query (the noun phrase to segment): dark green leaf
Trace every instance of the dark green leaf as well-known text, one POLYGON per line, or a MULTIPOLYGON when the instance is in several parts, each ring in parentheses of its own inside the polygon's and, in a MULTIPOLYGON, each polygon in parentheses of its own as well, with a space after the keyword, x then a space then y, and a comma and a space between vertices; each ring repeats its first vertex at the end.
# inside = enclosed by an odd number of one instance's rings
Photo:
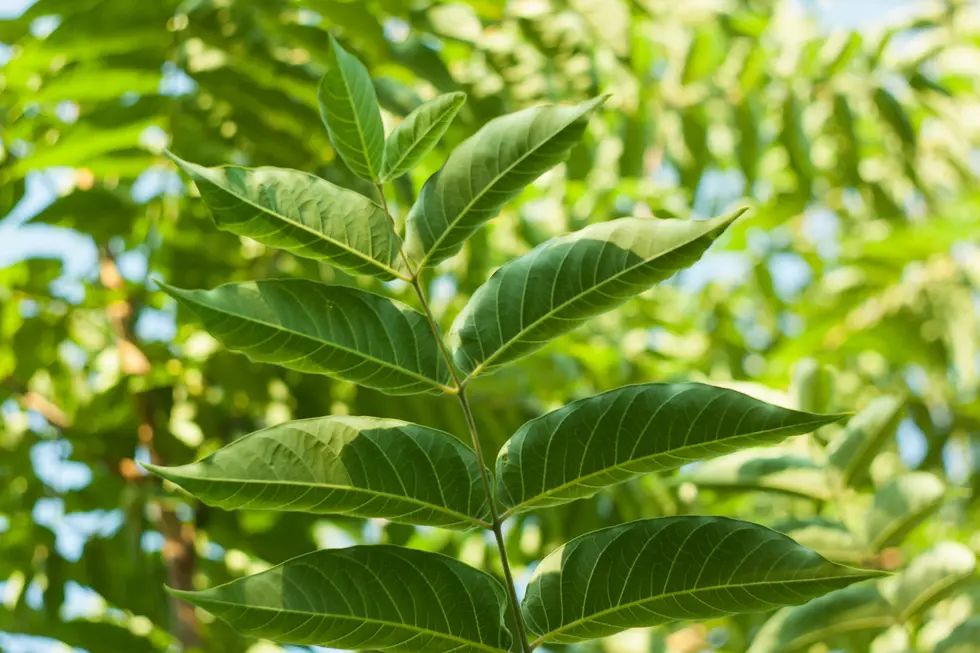
POLYGON ((419 267, 432 266, 458 253, 466 239, 485 223, 497 215, 502 206, 543 173, 560 163, 584 133, 590 115, 606 98, 602 97, 574 106, 548 106, 528 109, 492 120, 453 151, 442 168, 426 182, 407 219, 406 250, 419 267))
POLYGON ((646 384, 624 387, 575 402, 525 424, 502 448, 497 460, 498 498, 510 513, 557 505, 593 495, 604 487, 647 473, 674 469, 696 460, 723 455, 742 448, 778 442, 789 436, 803 434, 839 419, 840 415, 818 415, 785 409, 763 402, 736 391, 697 383, 679 384, 646 384))
POLYGON ((401 421, 368 417, 331 416, 284 423, 243 437, 197 463, 176 467, 147 466, 156 474, 176 484, 207 503, 224 509, 266 509, 383 518, 402 523, 465 529, 489 521, 489 509, 481 482, 479 464, 473 451, 445 432, 401 421))
POLYGON ((595 316, 612 309, 697 261, 704 252, 745 209, 741 209, 725 216, 701 221, 628 217, 589 226, 579 231, 549 240, 528 253, 503 265, 473 296, 453 324, 449 335, 455 360, 463 372, 471 376, 529 354, 595 316))
POLYGON ((381 296, 350 287, 297 279, 283 279, 224 285, 212 290, 183 290, 163 285, 166 291, 197 314, 205 327, 228 348, 244 353, 256 361, 273 363, 303 372, 325 374, 382 390, 390 394, 408 394, 443 388, 449 380, 449 373, 439 353, 435 338, 424 316, 410 308, 381 296))
POLYGON ((388 137, 385 147, 383 167, 381 176, 382 180, 394 179, 406 173, 421 161, 424 156, 435 146, 448 128, 466 100, 465 93, 457 92, 439 96, 417 108, 396 127, 388 137))
POLYGON ((304 257, 325 260, 354 273, 372 274, 385 279, 408 278, 399 250, 399 245, 390 220, 382 207, 359 193, 342 188, 311 174, 290 170, 266 167, 253 169, 231 166, 208 168, 184 161, 171 155, 176 164, 195 181, 219 228, 304 257))
POLYGON ((351 170, 360 177, 372 182, 378 180, 382 169, 385 143, 384 130, 375 90, 365 66, 355 57, 346 52, 335 39, 331 38, 330 54, 327 63, 327 70, 320 84, 318 94, 321 115, 328 132, 331 142, 339 155, 351 170))
POLYGON ((171 592, 221 618, 243 634, 295 644, 355 649, 381 648, 400 653, 453 653, 464 651, 495 653, 510 651, 511 637, 503 625, 505 591, 494 578, 445 555, 386 545, 323 550, 295 558, 261 573, 201 592, 171 592))
POLYGON ((607 636, 628 628, 652 626, 683 620, 711 619, 735 613, 762 611, 785 605, 795 605, 881 573, 835 565, 777 532, 756 524, 719 517, 685 516, 639 521, 586 534, 560 547, 539 564, 530 581, 522 608, 530 631, 543 642, 570 643, 607 636))

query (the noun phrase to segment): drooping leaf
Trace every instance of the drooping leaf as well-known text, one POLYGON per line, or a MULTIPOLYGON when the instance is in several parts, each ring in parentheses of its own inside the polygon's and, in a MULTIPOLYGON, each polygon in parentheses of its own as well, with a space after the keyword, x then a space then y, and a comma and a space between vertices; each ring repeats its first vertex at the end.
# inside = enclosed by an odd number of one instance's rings
POLYGON ((313 645, 358 650, 377 648, 403 653, 444 653, 464 651, 497 653, 509 651, 511 636, 503 625, 505 590, 490 576, 448 556, 387 545, 322 550, 295 558, 266 571, 201 592, 171 592, 224 620, 245 635, 302 645, 313 645))
POLYGON ((871 636, 886 629, 895 622, 892 607, 879 590, 878 583, 863 583, 827 594, 804 605, 782 609, 768 620, 753 640, 747 653, 793 653, 807 651, 813 644, 859 633, 871 636))
POLYGON ((579 231, 549 240, 528 253, 505 264, 476 292, 453 323, 449 336, 455 361, 463 372, 472 376, 530 353, 595 316, 610 310, 695 262, 723 231, 743 213, 742 209, 721 217, 700 221, 626 217, 589 226, 579 231))
POLYGON ((371 274, 387 280, 396 277, 407 278, 396 235, 390 221, 382 207, 359 193, 339 187, 314 175, 298 171, 266 167, 251 169, 234 166, 203 167, 170 155, 176 164, 195 181, 219 228, 304 257, 328 261, 351 272, 371 274))
POLYGON ((466 100, 466 93, 456 92, 439 96, 415 109, 393 130, 386 141, 381 179, 387 181, 403 175, 420 162, 425 155, 436 145, 448 128, 466 100))
POLYGON ((778 442, 791 435, 799 435, 839 419, 840 415, 820 415, 789 410, 760 401, 734 390, 697 383, 673 384, 650 383, 624 387, 574 402, 525 424, 503 447, 497 459, 497 491, 500 502, 512 512, 562 504, 593 495, 605 487, 646 473, 675 469, 696 460, 718 456, 747 447, 778 442))
POLYGON ((679 479, 689 481, 700 487, 720 490, 751 491, 770 491, 826 501, 833 497, 830 479, 824 468, 808 457, 799 452, 776 448, 745 450, 701 463, 694 469, 681 475, 679 479))
POLYGON ((933 653, 980 653, 980 620, 980 616, 972 616, 961 623, 943 640, 935 648, 933 653))
POLYGON ((584 132, 590 115, 606 99, 602 97, 574 106, 548 106, 527 109, 492 120, 453 151, 442 168, 426 182, 407 218, 406 251, 419 267, 435 265, 459 252, 465 240, 486 222, 495 217, 504 204, 515 197, 532 181, 562 161, 584 132))
POLYGON ((874 100, 876 108, 885 121, 895 133, 904 147, 912 150, 916 149, 917 137, 916 132, 905 110, 895 97, 883 87, 878 87, 874 93, 874 100))
POLYGON ((917 526, 939 507, 945 495, 945 485, 935 476, 927 472, 911 472, 894 479, 881 488, 875 495, 867 520, 867 539, 871 548, 876 551, 899 543, 917 526))
POLYGON ((883 396, 875 399, 849 421, 844 432, 830 445, 828 461, 830 465, 840 471, 845 484, 852 485, 859 483, 866 478, 871 462, 895 431, 901 419, 905 402, 903 398, 896 396, 883 396))
POLYGON ((425 317, 411 308, 378 295, 350 287, 297 279, 278 279, 226 285, 210 290, 184 290, 162 285, 170 295, 196 312, 205 327, 227 347, 245 354, 256 361, 273 363, 303 372, 325 374, 382 390, 390 394, 408 394, 443 388, 449 381, 449 374, 425 317))
POLYGON ((780 534, 757 524, 720 517, 684 516, 639 521, 596 531, 577 538, 557 549, 540 563, 530 580, 522 608, 529 630, 542 642, 571 643, 610 635, 628 628, 651 626, 682 620, 710 619, 736 613, 763 611, 786 605, 793 605, 881 574, 834 564, 780 534))
POLYGON ((288 422, 244 436, 197 463, 176 467, 148 467, 156 474, 176 484, 208 504, 225 509, 266 509, 383 518, 402 523, 466 529, 490 519, 476 454, 448 433, 398 420, 364 417, 333 416, 288 422))
POLYGON ((976 555, 967 547, 960 543, 947 541, 940 543, 915 558, 901 573, 881 581, 882 593, 894 604, 899 621, 904 622, 921 613, 954 591, 968 581, 975 577, 977 566, 976 555))
POLYGON ((357 58, 345 51, 335 38, 331 38, 326 72, 320 83, 318 94, 321 115, 331 141, 338 154, 352 171, 361 178, 374 182, 378 180, 382 169, 385 145, 384 130, 375 89, 366 68, 357 58))

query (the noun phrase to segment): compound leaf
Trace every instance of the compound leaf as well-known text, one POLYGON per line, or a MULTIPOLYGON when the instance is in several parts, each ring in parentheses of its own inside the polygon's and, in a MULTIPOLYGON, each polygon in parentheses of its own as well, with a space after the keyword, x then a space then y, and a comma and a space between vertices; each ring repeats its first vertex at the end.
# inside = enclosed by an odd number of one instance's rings
POLYGON ((445 432, 397 420, 368 417, 332 416, 283 423, 245 436, 200 461, 177 467, 146 466, 154 473, 178 485, 207 504, 226 509, 269 509, 387 519, 402 523, 465 529, 489 521, 489 508, 481 483, 479 464, 473 451, 445 432))
POLYGON ((591 532, 565 544, 542 561, 531 578, 522 606, 528 627, 540 642, 571 643, 607 636, 629 628, 653 626, 681 620, 699 620, 800 604, 823 594, 881 574, 834 564, 781 534, 756 524, 721 517, 681 516, 639 521, 591 532))
POLYGON ((590 115, 606 98, 600 97, 575 106, 547 106, 527 109, 492 120, 453 151, 442 168, 427 180, 407 218, 406 250, 419 267, 435 265, 459 252, 465 240, 486 222, 495 217, 503 205, 515 197, 532 181, 562 161, 584 132, 590 115))
POLYGON ((742 209, 721 217, 699 221, 627 217, 589 226, 579 231, 549 240, 528 253, 503 265, 476 292, 453 323, 450 333, 456 364, 470 376, 528 354, 597 315, 610 310, 695 262, 723 231, 743 213, 742 209))
POLYGON ((381 179, 385 181, 400 177, 419 163, 422 159, 441 139, 466 100, 466 93, 455 92, 438 96, 432 100, 423 104, 410 113, 389 135, 385 145, 383 165, 381 179))
POLYGON ((574 402, 523 425, 503 447, 496 462, 498 499, 512 512, 557 505, 593 495, 603 488, 646 473, 674 469, 696 460, 718 456, 747 447, 778 442, 789 436, 803 434, 841 418, 837 415, 821 415, 786 409, 758 400, 737 391, 698 383, 670 384, 651 383, 624 387, 574 402))
POLYGON ((193 310, 206 328, 228 348, 245 354, 255 361, 273 363, 303 372, 324 374, 395 394, 409 394, 445 388, 449 375, 434 336, 424 316, 411 308, 381 296, 354 288, 299 279, 275 279, 244 283, 227 284, 211 290, 183 290, 160 284, 173 297, 193 310))
POLYGON ((300 645, 312 645, 358 650, 378 648, 401 653, 446 653, 462 651, 497 653, 509 651, 512 639, 503 623, 505 600, 504 588, 490 576, 459 561, 440 554, 385 545, 323 550, 297 557, 261 573, 200 592, 171 591, 175 595, 211 612, 245 635, 300 645))
POLYGON ((235 166, 203 167, 169 155, 179 168, 194 180, 218 227, 307 258, 325 260, 353 273, 369 274, 388 280, 396 277, 408 279, 392 224, 382 207, 359 193, 339 187, 314 175, 293 170, 265 167, 251 169, 235 166))
POLYGON ((330 140, 338 154, 352 172, 364 179, 374 182, 378 181, 382 168, 385 144, 384 129, 375 89, 365 66, 355 57, 346 52, 335 38, 331 38, 326 72, 319 85, 318 96, 321 116, 327 129, 330 140))

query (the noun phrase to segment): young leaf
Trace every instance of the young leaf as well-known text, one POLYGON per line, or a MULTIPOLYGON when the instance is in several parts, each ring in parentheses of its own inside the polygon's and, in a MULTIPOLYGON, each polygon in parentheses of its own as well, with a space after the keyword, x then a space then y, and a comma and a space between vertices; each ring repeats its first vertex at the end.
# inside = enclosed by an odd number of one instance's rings
POLYGON ((369 274, 388 280, 396 277, 408 279, 393 227, 382 207, 359 193, 339 187, 314 175, 297 171, 267 167, 251 169, 234 166, 204 167, 183 160, 171 154, 170 158, 195 181, 219 228, 304 257, 327 261, 351 272, 369 274))
POLYGON ((355 57, 346 52, 335 39, 331 37, 326 72, 319 85, 318 96, 321 115, 332 144, 340 157, 355 174, 366 180, 374 182, 378 181, 382 167, 385 143, 384 130, 375 89, 364 65, 355 57))
POLYGON ((206 503, 225 509, 269 509, 387 519, 402 523, 465 529, 489 521, 489 508, 481 483, 479 464, 475 454, 450 434, 430 428, 396 420, 367 417, 332 416, 288 422, 244 436, 197 463, 175 467, 147 466, 152 472, 176 484, 206 503))
POLYGON ((322 550, 295 558, 266 571, 201 592, 170 591, 175 595, 214 614, 245 635, 300 645, 312 645, 358 650, 378 648, 406 653, 455 653, 461 651, 498 653, 510 651, 511 637, 503 624, 505 600, 504 588, 490 576, 448 556, 387 545, 322 550))
POLYGON ((593 495, 603 488, 646 473, 675 469, 695 460, 723 455, 747 447, 778 442, 787 437, 802 434, 841 418, 837 415, 819 415, 795 411, 762 402, 736 391, 697 383, 673 384, 652 383, 624 387, 577 401, 527 423, 503 446, 497 460, 498 498, 512 513, 565 503, 593 495))
POLYGON ((754 491, 769 491, 825 501, 833 497, 830 480, 825 470, 813 460, 795 451, 790 451, 780 448, 770 448, 741 451, 699 464, 692 470, 681 475, 678 480, 689 481, 700 487, 721 490, 754 491))
POLYGON ((459 252, 465 240, 486 222, 496 216, 502 206, 543 173, 560 163, 584 133, 590 115, 606 98, 600 97, 575 106, 550 106, 527 109, 492 120, 453 151, 442 168, 427 180, 407 218, 406 250, 419 267, 435 265, 459 252))
POLYGON ((872 461, 893 434, 902 418, 905 402, 904 398, 896 396, 883 396, 875 399, 848 422, 845 431, 831 443, 828 460, 831 466, 840 470, 844 482, 850 486, 862 481, 866 477, 872 461))
POLYGON ((743 208, 725 216, 703 221, 673 220, 628 217, 591 225, 579 231, 547 241, 530 252, 503 265, 476 292, 455 320, 449 334, 455 360, 463 372, 471 376, 526 355, 544 346, 548 341, 577 327, 592 317, 612 309, 696 261, 727 226, 743 213, 743 208))
POLYGON ((874 552, 900 543, 909 533, 939 507, 945 496, 945 486, 937 477, 927 472, 911 472, 895 479, 886 484, 876 493, 867 520, 869 545, 874 552))
POLYGON ((752 642, 747 653, 794 653, 807 651, 813 644, 856 633, 874 634, 883 631, 895 622, 892 605, 881 594, 878 583, 865 583, 837 591, 811 601, 805 605, 781 609, 765 623, 752 642))
POLYGON ((183 290, 160 284, 167 293, 196 312, 205 327, 227 347, 245 354, 255 361, 273 363, 303 372, 324 374, 395 394, 409 394, 445 388, 450 377, 429 325, 420 313, 390 299, 354 288, 298 279, 278 279, 226 285, 210 290, 183 290))
POLYGON ((781 534, 756 524, 719 517, 683 516, 639 521, 596 531, 577 538, 559 548, 540 563, 529 582, 522 608, 528 627, 540 642, 571 643, 607 636, 629 628, 653 626, 681 620, 699 620, 802 603, 826 593, 881 574, 834 564, 781 534))
POLYGON ((977 567, 976 555, 965 545, 955 542, 942 542, 917 557, 899 575, 882 580, 882 592, 895 606, 899 621, 904 622, 923 612, 967 582, 974 578, 977 567))
POLYGON ((392 131, 387 140, 385 146, 381 180, 386 181, 400 177, 419 163, 422 159, 441 139, 466 100, 466 93, 456 92, 439 96, 415 109, 392 131))

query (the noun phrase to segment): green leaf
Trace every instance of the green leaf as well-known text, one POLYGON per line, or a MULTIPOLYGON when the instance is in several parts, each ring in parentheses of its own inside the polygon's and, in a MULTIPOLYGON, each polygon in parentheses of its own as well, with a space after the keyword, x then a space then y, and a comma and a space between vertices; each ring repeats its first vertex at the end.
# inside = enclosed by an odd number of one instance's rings
POLYGON ((972 616, 961 623, 943 640, 935 648, 933 653, 980 653, 980 616, 972 616))
POLYGON ((874 93, 874 101, 877 109, 886 122, 895 133, 905 148, 912 150, 916 149, 917 139, 916 132, 904 108, 892 94, 882 87, 878 87, 874 93))
POLYGON ((675 469, 696 460, 723 455, 747 447, 778 442, 789 436, 803 434, 839 419, 840 415, 819 415, 789 410, 763 402, 736 391, 697 383, 673 384, 650 383, 624 387, 571 403, 525 424, 503 447, 497 459, 498 499, 511 513, 561 504, 592 495, 608 486, 648 473, 675 469))
POLYGON ((302 279, 279 279, 224 285, 212 290, 183 290, 161 284, 164 290, 196 313, 204 326, 228 348, 245 354, 255 361, 273 363, 303 372, 324 374, 395 394, 410 394, 436 389, 446 390, 450 375, 439 352, 437 342, 424 316, 413 309, 384 297, 347 286, 331 285, 302 279))
POLYGON ((721 490, 752 491, 769 491, 825 501, 830 500, 833 496, 830 480, 825 470, 812 459, 797 452, 777 448, 746 450, 698 464, 696 468, 682 475, 677 479, 691 482, 700 487, 721 490))
POLYGON ((444 653, 464 651, 496 653, 509 651, 512 639, 503 624, 505 601, 504 588, 492 577, 445 555, 385 545, 322 550, 295 558, 266 571, 201 592, 170 591, 175 595, 211 612, 245 635, 300 645, 313 645, 358 650, 378 648, 401 653, 444 653))
POLYGON ((427 180, 407 218, 406 250, 419 267, 435 265, 459 252, 465 240, 481 226, 497 215, 503 205, 515 197, 532 181, 562 161, 584 132, 590 116, 606 98, 600 97, 575 106, 548 106, 527 109, 492 120, 453 151, 442 168, 427 180))
POLYGON ((418 164, 422 159, 441 139, 466 100, 466 93, 456 92, 438 96, 434 99, 421 105, 409 114, 389 135, 385 145, 384 158, 381 177, 382 181, 390 180, 401 176, 418 164))
POLYGON ((522 607, 528 627, 540 642, 571 643, 610 635, 628 628, 652 626, 683 620, 711 619, 737 613, 764 611, 786 605, 795 605, 881 573, 845 567, 828 561, 785 536, 757 524, 720 517, 684 516, 639 521, 592 532, 566 543, 542 561, 531 578, 522 607))
POLYGON ((746 209, 740 209, 725 216, 707 220, 672 220, 628 217, 591 225, 579 231, 549 240, 528 253, 503 265, 477 291, 454 321, 449 335, 456 364, 470 377, 540 349, 550 340, 575 328, 590 318, 610 310, 695 262, 713 242, 746 209))
POLYGON ((807 650, 814 644, 855 633, 874 634, 883 631, 894 623, 893 608, 881 593, 877 583, 864 583, 833 592, 801 606, 782 609, 772 616, 759 631, 749 648, 747 653, 793 653, 807 650))
POLYGON ((859 565, 874 557, 874 554, 866 550, 862 541, 842 524, 817 518, 805 519, 774 527, 775 529, 786 534, 798 543, 811 549, 831 560, 847 564, 859 565))
POLYGON ((251 169, 234 166, 204 167, 182 160, 170 153, 170 158, 195 181, 219 228, 307 258, 326 260, 353 273, 370 274, 388 280, 395 277, 408 278, 399 250, 399 245, 390 220, 382 207, 359 193, 339 187, 314 175, 298 171, 266 167, 251 169))
POLYGON ((873 459, 892 436, 903 416, 905 402, 904 398, 897 396, 883 396, 876 398, 849 421, 844 432, 831 443, 828 460, 830 465, 840 471, 845 484, 852 485, 859 483, 865 479, 873 459))
POLYGON ((872 550, 877 551, 898 544, 916 527, 941 505, 945 495, 945 486, 935 475, 925 472, 910 472, 891 481, 876 492, 867 520, 868 527, 867 539, 872 550))
POLYGON ((338 154, 352 171, 361 178, 374 182, 379 179, 382 168, 385 144, 384 130, 375 89, 365 66, 355 57, 346 52, 335 39, 331 37, 326 72, 319 85, 318 96, 321 115, 331 141, 338 154))
POLYGON ((882 592, 895 606, 899 621, 904 622, 921 613, 956 590, 966 582, 974 579, 977 567, 976 555, 965 545, 955 542, 942 542, 918 556, 899 575, 882 580, 882 592))
POLYGON ((268 509, 386 519, 403 523, 462 529, 489 522, 489 513, 476 454, 448 433, 398 420, 364 417, 333 416, 288 422, 250 434, 196 463, 177 467, 146 467, 209 504, 225 509, 268 509))

